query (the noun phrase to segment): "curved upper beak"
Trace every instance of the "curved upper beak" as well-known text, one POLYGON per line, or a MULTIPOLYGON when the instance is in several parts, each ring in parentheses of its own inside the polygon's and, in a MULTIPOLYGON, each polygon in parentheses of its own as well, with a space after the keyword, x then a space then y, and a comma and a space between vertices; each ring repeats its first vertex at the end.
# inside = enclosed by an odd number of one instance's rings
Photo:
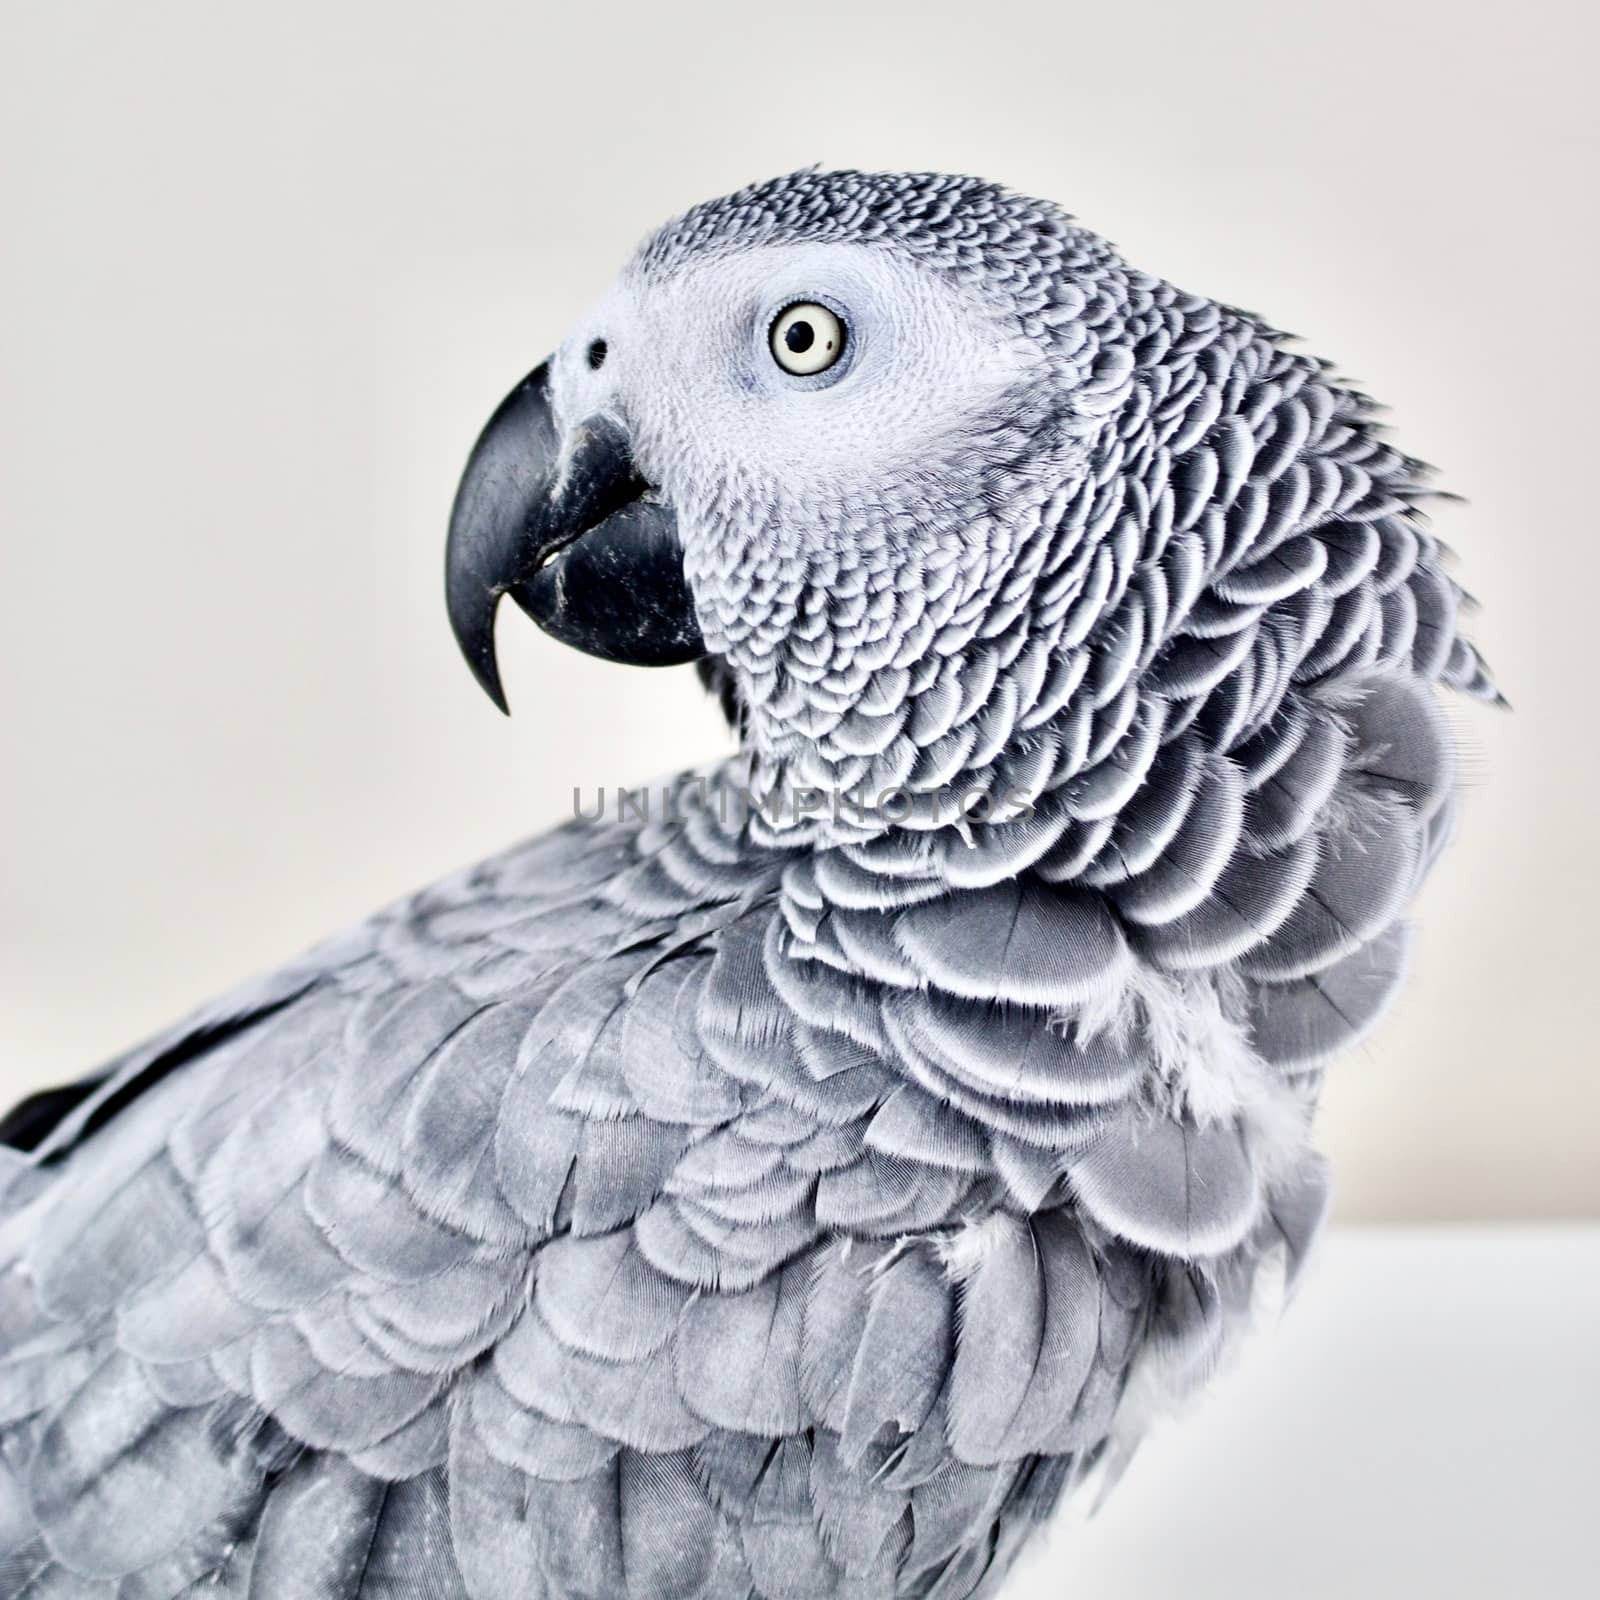
POLYGON ((502 711, 508 710, 495 657, 494 622, 501 595, 508 594, 547 633, 589 653, 628 664, 663 666, 693 661, 706 652, 683 567, 675 516, 635 471, 628 438, 616 423, 597 417, 580 424, 566 441, 559 437, 550 404, 548 364, 542 364, 511 392, 494 413, 471 453, 452 508, 446 556, 447 607, 454 634, 478 683, 502 711))

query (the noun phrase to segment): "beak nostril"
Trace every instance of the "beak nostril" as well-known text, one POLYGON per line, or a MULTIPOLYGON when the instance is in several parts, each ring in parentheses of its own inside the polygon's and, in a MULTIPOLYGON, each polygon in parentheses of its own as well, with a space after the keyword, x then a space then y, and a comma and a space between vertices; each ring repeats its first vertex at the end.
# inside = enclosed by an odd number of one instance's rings
POLYGON ((608 351, 607 342, 602 338, 597 338, 590 343, 586 353, 587 363, 591 370, 599 370, 603 365, 607 357, 608 351))

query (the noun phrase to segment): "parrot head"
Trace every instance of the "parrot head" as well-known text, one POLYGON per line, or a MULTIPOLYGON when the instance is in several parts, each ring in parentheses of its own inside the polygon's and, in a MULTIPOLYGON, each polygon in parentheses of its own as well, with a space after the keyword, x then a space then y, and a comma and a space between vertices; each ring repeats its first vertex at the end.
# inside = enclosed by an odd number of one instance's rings
POLYGON ((1478 658, 1453 635, 1454 591, 1430 577, 1434 546, 1409 511, 1426 469, 1383 443, 1369 403, 1256 319, 1138 271, 1054 206, 970 177, 803 171, 697 206, 651 235, 572 335, 503 402, 473 450, 452 514, 447 563, 449 617, 477 680, 504 710, 492 639, 495 608, 506 593, 552 636, 611 660, 657 666, 696 660, 737 711, 758 787, 867 792, 1057 785, 1107 758, 1135 784, 1172 724, 1192 720, 1223 677, 1233 688, 1210 708, 1223 744, 1260 722, 1315 643, 1368 660, 1441 642, 1428 671, 1492 694, 1478 658), (1386 584, 1411 571, 1413 627, 1375 615, 1376 595, 1351 596, 1382 550, 1386 584), (1331 542, 1295 536, 1336 522, 1351 529, 1331 542))
POLYGON ((447 593, 455 633, 480 684, 504 708, 491 629, 503 593, 555 637, 610 660, 658 666, 713 656, 733 671, 756 738, 771 750, 823 737, 863 704, 877 705, 934 646, 947 658, 1017 607, 1029 543, 1046 530, 1047 510, 1093 471, 1094 442, 1131 391, 1134 357, 1121 320, 1135 281, 1107 246, 1051 206, 967 177, 803 171, 697 207, 651 236, 571 336, 503 402, 475 447, 453 509, 447 593))

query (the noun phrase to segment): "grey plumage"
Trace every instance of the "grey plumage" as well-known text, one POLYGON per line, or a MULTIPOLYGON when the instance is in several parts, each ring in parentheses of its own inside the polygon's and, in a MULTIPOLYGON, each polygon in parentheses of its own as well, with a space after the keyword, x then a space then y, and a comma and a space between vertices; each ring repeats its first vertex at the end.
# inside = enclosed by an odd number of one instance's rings
POLYGON ((744 731, 740 757, 683 785, 669 814, 570 825, 419 893, 121 1060, 0 1171, 0 1592, 31 1596, 612 1600, 944 1600, 991 1592, 1027 1535, 1092 1469, 1118 1470, 1150 1415, 1203 1381, 1247 1317, 1264 1266, 1299 1272, 1327 1204, 1327 1178, 1306 1137, 1324 1065, 1369 1030, 1404 972, 1407 904, 1448 831, 1455 785, 1439 690, 1494 697, 1483 664, 1457 630, 1462 599, 1424 515, 1425 469, 1389 445, 1368 402, 1256 320, 1139 273, 1052 207, 964 178, 804 172, 695 209, 654 236, 551 367, 569 424, 594 411, 627 423, 636 467, 676 510, 711 683, 744 731), (855 369, 835 388, 773 388, 744 358, 752 304, 827 290, 860 320, 855 369), (903 785, 908 810, 758 808, 804 789, 878 796, 903 785), (938 806, 939 785, 995 802, 965 820, 938 806), (604 371, 582 354, 603 330, 604 371))

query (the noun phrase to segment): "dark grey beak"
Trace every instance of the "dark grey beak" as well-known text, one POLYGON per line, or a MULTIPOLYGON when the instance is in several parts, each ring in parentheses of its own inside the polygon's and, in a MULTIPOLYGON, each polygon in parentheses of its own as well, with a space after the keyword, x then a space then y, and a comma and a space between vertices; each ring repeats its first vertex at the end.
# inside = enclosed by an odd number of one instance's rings
POLYGON ((635 472, 628 439, 616 424, 600 417, 580 425, 563 473, 548 392, 548 366, 542 364, 503 401, 478 439, 467 464, 451 513, 446 562, 447 607, 454 634, 478 683, 502 711, 508 710, 495 657, 494 620, 500 597, 507 593, 546 633, 589 653, 629 665, 667 666, 693 661, 706 653, 683 567, 675 516, 635 472))

